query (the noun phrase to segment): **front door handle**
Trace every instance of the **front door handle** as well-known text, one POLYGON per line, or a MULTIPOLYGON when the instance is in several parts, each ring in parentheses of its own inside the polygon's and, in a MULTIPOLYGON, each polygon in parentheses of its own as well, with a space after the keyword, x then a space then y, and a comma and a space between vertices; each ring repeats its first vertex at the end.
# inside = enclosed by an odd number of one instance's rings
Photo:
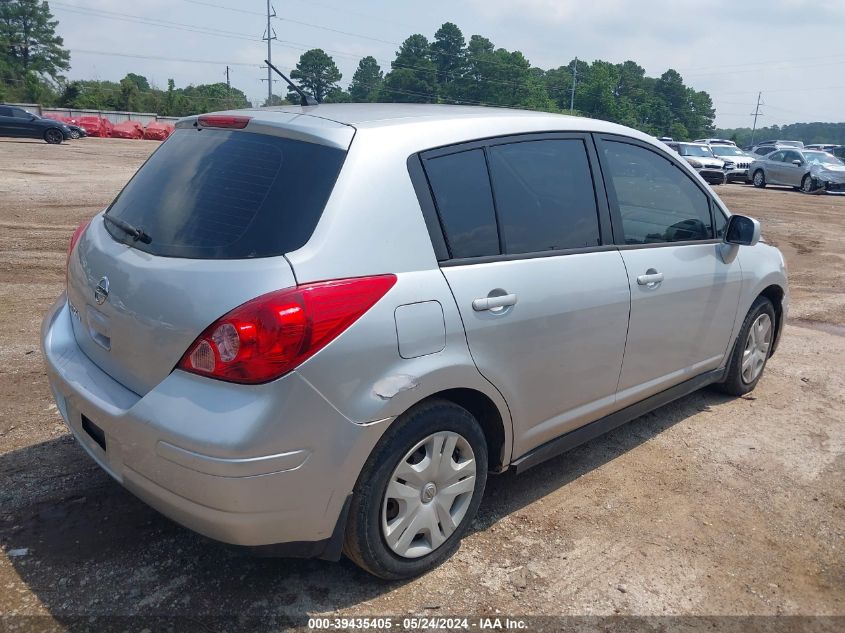
POLYGON ((517 302, 517 296, 514 294, 509 294, 505 295, 480 298, 473 300, 472 304, 473 310, 478 311, 495 310, 515 305, 517 302))
POLYGON ((653 288, 660 284, 664 279, 663 273, 659 273, 654 269, 650 267, 645 274, 637 277, 637 283, 642 286, 646 286, 650 288, 653 288))

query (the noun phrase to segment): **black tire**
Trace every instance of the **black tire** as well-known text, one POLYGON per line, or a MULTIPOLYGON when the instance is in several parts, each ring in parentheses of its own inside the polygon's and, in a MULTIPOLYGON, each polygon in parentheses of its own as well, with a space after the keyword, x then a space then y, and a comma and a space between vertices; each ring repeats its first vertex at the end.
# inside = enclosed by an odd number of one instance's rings
POLYGON ((481 501, 486 483, 488 462, 486 441, 482 430, 475 418, 464 408, 446 400, 430 400, 421 403, 406 412, 395 421, 380 440, 367 461, 353 490, 343 550, 347 557, 363 569, 380 578, 391 580, 410 578, 428 572, 449 558, 459 548, 459 543, 475 516, 481 501), (382 503, 391 477, 400 460, 419 442, 438 431, 450 431, 459 434, 466 439, 473 451, 476 462, 475 484, 466 513, 455 530, 437 549, 419 558, 407 558, 399 556, 386 543, 382 533, 381 522, 382 503))
POLYGON ((768 359, 771 355, 776 329, 776 322, 774 306, 768 298, 759 295, 752 305, 743 323, 736 340, 727 368, 726 378, 723 382, 716 385, 719 390, 731 395, 740 396, 750 392, 754 389, 762 376, 768 359), (768 349, 768 353, 761 369, 754 379, 747 383, 742 374, 742 367, 743 355, 752 325, 762 314, 767 314, 771 320, 772 330, 772 339, 768 349))
POLYGON ((56 128, 50 128, 44 132, 44 140, 49 144, 60 144, 63 142, 64 138, 62 131, 56 128))
POLYGON ((812 176, 808 173, 802 178, 800 190, 803 193, 813 193, 816 188, 812 176))
POLYGON ((752 183, 755 187, 760 188, 765 188, 766 184, 765 175, 762 169, 757 169, 752 176, 752 183))

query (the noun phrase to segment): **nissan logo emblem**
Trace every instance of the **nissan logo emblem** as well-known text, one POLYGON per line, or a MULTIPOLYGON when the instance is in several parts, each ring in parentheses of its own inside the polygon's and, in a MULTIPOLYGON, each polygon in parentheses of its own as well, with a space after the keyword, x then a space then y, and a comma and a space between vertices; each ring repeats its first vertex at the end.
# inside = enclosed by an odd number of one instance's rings
POLYGON ((105 276, 100 279, 100 280, 94 291, 94 297, 98 305, 102 305, 108 297, 109 293, 109 279, 105 276))

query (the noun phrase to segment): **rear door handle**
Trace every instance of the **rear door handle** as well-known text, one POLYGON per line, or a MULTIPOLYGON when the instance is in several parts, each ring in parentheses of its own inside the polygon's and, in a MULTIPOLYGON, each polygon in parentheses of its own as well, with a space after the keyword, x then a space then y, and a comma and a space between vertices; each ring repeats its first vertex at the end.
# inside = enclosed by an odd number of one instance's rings
POLYGON ((517 296, 514 294, 508 294, 506 295, 480 298, 473 300, 472 304, 473 310, 478 311, 492 310, 515 305, 517 302, 517 296))
POLYGON ((660 273, 653 269, 649 269, 646 274, 637 277, 637 283, 642 286, 654 287, 663 281, 664 277, 663 273, 660 273))

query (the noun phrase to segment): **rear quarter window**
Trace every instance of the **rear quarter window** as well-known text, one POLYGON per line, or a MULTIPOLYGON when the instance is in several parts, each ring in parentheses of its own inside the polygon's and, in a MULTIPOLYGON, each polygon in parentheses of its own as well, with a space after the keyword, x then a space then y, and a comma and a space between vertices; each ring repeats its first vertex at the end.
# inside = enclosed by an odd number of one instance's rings
MULTIPOLYGON (((263 134, 205 128, 177 130, 149 159, 112 203, 107 213, 145 231, 151 238, 151 243, 134 242, 136 248, 155 255, 204 259, 235 259, 276 256, 298 249, 308 241, 321 215, 347 154, 341 150, 311 143, 263 134)), ((126 242, 127 236, 109 222, 105 225, 115 239, 126 242)))
POLYGON ((466 258, 500 254, 498 232, 491 187, 483 149, 474 149, 425 160, 425 168, 450 252, 452 258, 466 258))

